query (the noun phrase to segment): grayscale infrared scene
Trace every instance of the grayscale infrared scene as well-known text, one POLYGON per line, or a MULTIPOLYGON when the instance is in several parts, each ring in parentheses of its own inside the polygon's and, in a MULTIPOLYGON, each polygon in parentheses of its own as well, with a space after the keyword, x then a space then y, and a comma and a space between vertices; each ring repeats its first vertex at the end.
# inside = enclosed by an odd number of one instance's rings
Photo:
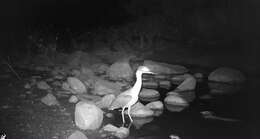
POLYGON ((256 139, 260 138, 259 114, 260 66, 259 61, 260 53, 260 3, 256 0, 0 0, 0 7, 0 139, 256 139))

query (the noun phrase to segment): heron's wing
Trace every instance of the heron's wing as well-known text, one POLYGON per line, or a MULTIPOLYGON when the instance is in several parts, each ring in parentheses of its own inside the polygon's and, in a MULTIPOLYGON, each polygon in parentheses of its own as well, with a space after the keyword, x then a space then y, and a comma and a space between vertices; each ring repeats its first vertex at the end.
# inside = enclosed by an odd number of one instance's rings
POLYGON ((124 107, 126 104, 127 106, 127 104, 132 98, 132 96, 124 94, 121 94, 118 96, 117 97, 112 103, 109 109, 111 110, 124 107))

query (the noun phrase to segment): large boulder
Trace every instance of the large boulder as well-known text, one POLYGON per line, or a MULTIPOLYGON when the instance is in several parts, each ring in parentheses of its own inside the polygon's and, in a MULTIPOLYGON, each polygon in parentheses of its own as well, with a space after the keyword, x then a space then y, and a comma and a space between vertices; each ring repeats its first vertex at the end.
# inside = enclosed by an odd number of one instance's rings
POLYGON ((108 75, 110 79, 115 80, 123 80, 132 81, 133 77, 133 73, 134 73, 131 67, 130 68, 129 60, 125 59, 126 60, 120 60, 111 65, 108 71, 108 75))
POLYGON ((155 101, 159 99, 160 97, 160 93, 156 90, 151 89, 147 89, 143 88, 139 94, 139 99, 143 101, 155 101))
POLYGON ((157 62, 149 60, 145 60, 144 62, 144 66, 148 67, 152 71, 159 74, 183 74, 189 71, 188 70, 186 67, 179 65, 174 65, 165 63, 157 62))
POLYGON ((101 125, 103 121, 103 111, 95 105, 90 103, 82 102, 82 101, 76 104, 75 113, 75 120, 76 126, 83 130, 93 130, 98 129, 101 125))
POLYGON ((246 79, 245 75, 241 72, 238 70, 230 68, 224 67, 220 67, 222 68, 219 68, 210 73, 209 77, 208 75, 208 80, 211 81, 218 82, 229 83, 233 84, 231 83, 241 83, 245 81, 246 79))
POLYGON ((118 94, 122 91, 119 90, 121 90, 121 86, 119 84, 105 80, 101 79, 98 79, 94 82, 93 89, 92 93, 96 95, 101 95, 101 96, 109 94, 118 94))

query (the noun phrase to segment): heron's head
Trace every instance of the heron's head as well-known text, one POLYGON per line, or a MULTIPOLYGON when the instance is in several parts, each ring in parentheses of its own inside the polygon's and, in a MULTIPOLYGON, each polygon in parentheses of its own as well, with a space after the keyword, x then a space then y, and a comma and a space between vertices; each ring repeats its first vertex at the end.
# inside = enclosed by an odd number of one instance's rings
POLYGON ((154 72, 151 72, 149 68, 145 66, 139 66, 137 70, 137 73, 142 73, 155 74, 154 72))

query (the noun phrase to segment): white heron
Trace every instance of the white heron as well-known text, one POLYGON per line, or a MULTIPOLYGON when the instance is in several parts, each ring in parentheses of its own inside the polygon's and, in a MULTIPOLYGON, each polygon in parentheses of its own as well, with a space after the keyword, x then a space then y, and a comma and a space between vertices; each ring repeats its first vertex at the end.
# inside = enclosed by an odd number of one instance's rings
POLYGON ((136 81, 133 87, 132 87, 118 95, 115 100, 114 100, 110 106, 109 110, 113 110, 115 109, 122 108, 122 112, 121 112, 123 123, 125 123, 124 115, 124 111, 127 107, 128 109, 128 115, 132 123, 132 121, 133 121, 130 114, 131 106, 135 104, 138 100, 138 96, 141 90, 142 84, 142 75, 143 73, 152 74, 156 74, 152 72, 151 73, 150 69, 144 66, 139 66, 136 72, 136 81))

